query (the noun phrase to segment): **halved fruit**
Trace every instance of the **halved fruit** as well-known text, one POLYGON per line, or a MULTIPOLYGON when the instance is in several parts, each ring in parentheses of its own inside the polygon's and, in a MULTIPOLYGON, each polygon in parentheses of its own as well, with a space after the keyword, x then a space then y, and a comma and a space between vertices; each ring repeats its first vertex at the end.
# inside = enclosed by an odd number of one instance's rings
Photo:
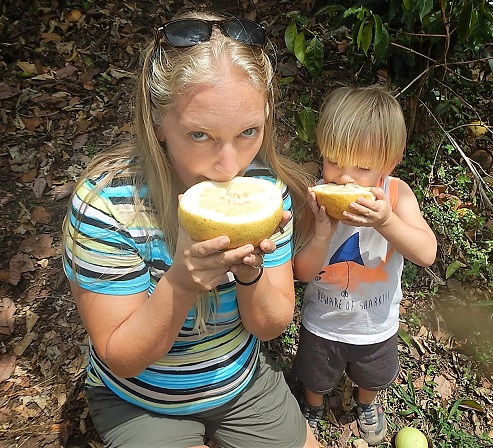
POLYGON ((230 181, 224 182, 204 181, 189 188, 182 196, 178 210, 178 217, 182 226, 192 239, 196 241, 204 241, 219 236, 228 236, 231 240, 227 248, 236 248, 248 243, 258 246, 261 241, 272 236, 275 232, 281 220, 283 211, 283 203, 281 191, 274 183, 261 179, 249 177, 236 177, 230 181))
POLYGON ((351 202, 356 202, 358 198, 362 197, 367 199, 374 200, 375 198, 371 191, 371 187, 365 187, 355 184, 345 184, 341 185, 333 183, 315 185, 312 189, 316 195, 318 206, 324 206, 328 215, 336 219, 342 220, 345 219, 343 212, 346 211, 350 211, 349 206, 351 202))

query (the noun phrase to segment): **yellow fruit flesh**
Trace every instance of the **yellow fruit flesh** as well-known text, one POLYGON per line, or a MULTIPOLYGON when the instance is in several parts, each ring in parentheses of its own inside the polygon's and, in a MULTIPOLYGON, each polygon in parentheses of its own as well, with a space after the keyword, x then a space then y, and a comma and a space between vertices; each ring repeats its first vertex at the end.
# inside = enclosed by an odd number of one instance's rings
POLYGON ((370 187, 364 187, 354 184, 339 185, 332 183, 324 184, 313 187, 319 206, 324 206, 328 215, 336 219, 342 220, 345 219, 343 212, 346 211, 350 211, 349 206, 351 202, 356 202, 358 198, 362 197, 373 200, 375 200, 370 187))
POLYGON ((178 215, 181 225, 193 240, 204 241, 218 236, 227 235, 231 241, 227 248, 238 247, 249 243, 256 246, 264 239, 271 237, 276 230, 282 217, 282 198, 280 190, 273 184, 264 180, 248 178, 236 178, 229 182, 222 183, 214 182, 204 182, 193 187, 183 195, 178 211, 178 215))

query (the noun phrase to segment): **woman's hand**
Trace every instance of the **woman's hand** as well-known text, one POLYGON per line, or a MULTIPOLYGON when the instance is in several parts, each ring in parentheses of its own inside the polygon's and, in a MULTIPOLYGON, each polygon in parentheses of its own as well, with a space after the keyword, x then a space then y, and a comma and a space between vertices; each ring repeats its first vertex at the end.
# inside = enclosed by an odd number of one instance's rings
MULTIPOLYGON (((238 248, 225 250, 230 241, 228 237, 222 236, 201 242, 194 242, 180 226, 175 255, 172 265, 167 273, 168 280, 178 284, 182 289, 196 292, 210 290, 224 282, 226 273, 241 264, 252 266, 257 262, 258 256, 254 254, 255 250, 254 246, 250 244, 245 245, 238 248)), ((259 248, 255 253, 260 253, 259 248)))

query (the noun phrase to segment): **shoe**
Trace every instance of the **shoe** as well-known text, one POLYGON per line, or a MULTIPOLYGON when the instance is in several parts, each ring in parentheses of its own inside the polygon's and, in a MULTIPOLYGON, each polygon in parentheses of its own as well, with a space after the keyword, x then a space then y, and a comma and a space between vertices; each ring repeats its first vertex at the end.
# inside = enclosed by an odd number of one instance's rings
POLYGON ((374 446, 380 444, 385 437, 387 432, 387 424, 382 405, 376 402, 366 405, 357 402, 356 410, 358 427, 359 427, 360 435, 370 446, 374 446))
POLYGON ((323 418, 323 414, 325 409, 325 404, 316 407, 309 404, 302 398, 300 406, 302 412, 310 427, 315 435, 318 433, 318 425, 319 421, 323 418))

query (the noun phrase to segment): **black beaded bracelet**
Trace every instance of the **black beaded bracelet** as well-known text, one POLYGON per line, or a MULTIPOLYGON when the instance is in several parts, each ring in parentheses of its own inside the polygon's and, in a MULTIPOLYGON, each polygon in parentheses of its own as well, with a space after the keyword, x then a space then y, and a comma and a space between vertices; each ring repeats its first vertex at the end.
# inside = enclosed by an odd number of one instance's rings
POLYGON ((233 276, 237 284, 244 286, 250 286, 258 282, 261 277, 263 273, 263 266, 260 266, 258 276, 253 280, 249 282, 244 282, 240 281, 233 273, 233 276))

